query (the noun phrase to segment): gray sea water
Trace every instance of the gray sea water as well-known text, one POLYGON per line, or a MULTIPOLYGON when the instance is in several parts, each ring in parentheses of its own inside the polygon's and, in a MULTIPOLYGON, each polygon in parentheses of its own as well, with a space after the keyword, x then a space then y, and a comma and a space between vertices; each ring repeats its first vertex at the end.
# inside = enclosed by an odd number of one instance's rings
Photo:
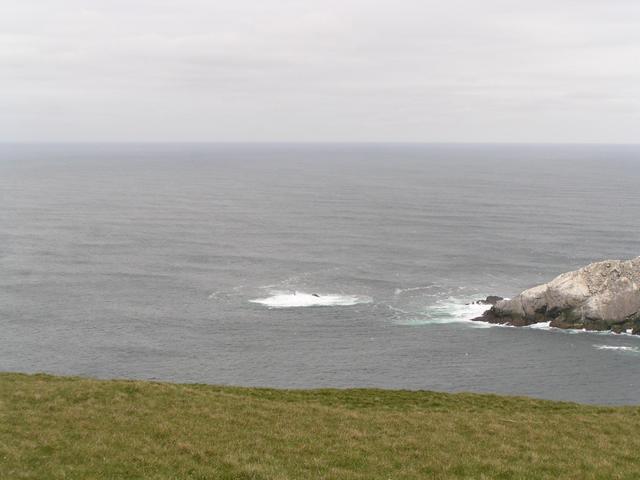
POLYGON ((640 403, 640 337, 526 328, 490 327, 468 321, 479 309, 464 304, 490 294, 508 296, 594 260, 640 256, 640 147, 623 146, 437 145, 307 145, 90 144, 84 145, 0 145, 0 370, 273 387, 378 387, 502 393, 606 404, 640 403))

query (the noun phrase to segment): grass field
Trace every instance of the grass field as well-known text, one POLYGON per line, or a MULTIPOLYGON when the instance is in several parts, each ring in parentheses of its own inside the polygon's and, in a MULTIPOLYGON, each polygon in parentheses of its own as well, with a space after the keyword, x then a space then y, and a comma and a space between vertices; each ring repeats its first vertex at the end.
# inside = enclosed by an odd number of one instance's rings
POLYGON ((640 407, 597 407, 503 396, 379 390, 318 390, 296 391, 172 384, 132 381, 107 381, 39 375, 0 374, 0 479, 460 479, 640 479, 640 407))

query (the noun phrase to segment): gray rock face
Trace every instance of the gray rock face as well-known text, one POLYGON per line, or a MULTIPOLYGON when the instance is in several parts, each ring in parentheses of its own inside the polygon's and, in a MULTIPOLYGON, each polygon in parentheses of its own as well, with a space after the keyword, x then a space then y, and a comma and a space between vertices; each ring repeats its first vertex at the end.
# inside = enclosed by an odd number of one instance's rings
POLYGON ((562 328, 575 328, 593 330, 612 330, 618 332, 629 330, 640 335, 640 257, 628 261, 610 260, 593 263, 576 271, 565 273, 557 277, 550 282, 524 291, 512 299, 498 301, 493 307, 475 320, 522 326, 540 322, 551 321, 551 326, 562 328))

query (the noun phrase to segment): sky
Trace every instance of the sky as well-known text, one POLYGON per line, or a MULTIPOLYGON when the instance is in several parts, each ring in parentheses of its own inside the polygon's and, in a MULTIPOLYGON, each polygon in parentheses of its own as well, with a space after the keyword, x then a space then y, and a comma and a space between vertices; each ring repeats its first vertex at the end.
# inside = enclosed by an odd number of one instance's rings
POLYGON ((640 143, 640 0, 294 0, 1 0, 0 5, 0 142, 146 141, 272 142, 499 142, 640 143))

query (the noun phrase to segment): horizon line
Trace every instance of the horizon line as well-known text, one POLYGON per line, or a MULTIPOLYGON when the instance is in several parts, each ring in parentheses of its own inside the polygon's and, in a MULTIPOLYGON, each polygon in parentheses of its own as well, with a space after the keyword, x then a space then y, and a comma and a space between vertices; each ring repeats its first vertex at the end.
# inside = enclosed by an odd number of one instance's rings
POLYGON ((477 142, 463 141, 222 141, 200 140, 69 140, 57 140, 47 141, 43 140, 11 141, 0 140, 0 145, 146 145, 239 145, 302 145, 378 145, 383 146, 387 145, 444 146, 516 146, 520 145, 535 146, 640 146, 640 142, 635 143, 629 142, 542 142, 508 141, 481 141, 477 142))

